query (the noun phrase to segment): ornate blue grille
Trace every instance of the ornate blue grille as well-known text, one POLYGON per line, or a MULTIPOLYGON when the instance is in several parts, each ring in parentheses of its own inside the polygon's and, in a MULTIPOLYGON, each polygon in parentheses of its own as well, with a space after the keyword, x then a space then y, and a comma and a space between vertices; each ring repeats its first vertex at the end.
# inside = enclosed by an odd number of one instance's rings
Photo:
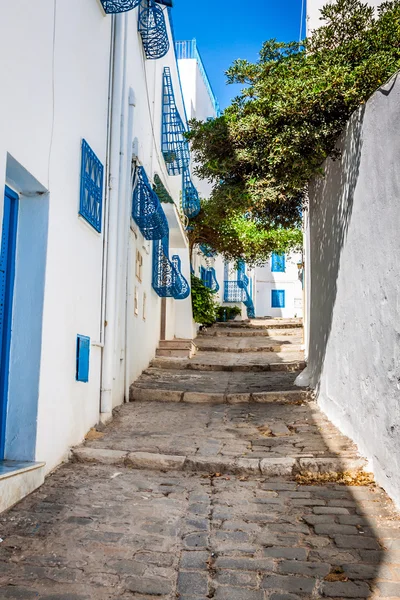
POLYGON ((185 169, 183 173, 182 200, 182 208, 185 215, 190 219, 196 217, 199 213, 201 208, 199 195, 191 179, 189 169, 185 169))
POLYGON ((164 13, 161 7, 156 4, 154 0, 142 0, 139 11, 138 28, 142 38, 143 45, 147 59, 159 59, 166 55, 170 47, 164 13))
POLYGON ((87 220, 93 227, 96 231, 101 232, 102 220, 103 184, 103 175, 104 169, 102 164, 86 141, 82 139, 81 174, 80 197, 80 203, 79 214, 87 220))
POLYGON ((201 271, 200 276, 202 281, 204 285, 210 289, 213 293, 217 293, 219 291, 220 287, 216 277, 216 273, 214 268, 207 268, 201 267, 201 271))
POLYGON ((271 257, 271 272, 285 272, 285 254, 281 254, 273 253, 271 257))
POLYGON ((271 293, 271 307, 274 308, 285 308, 285 290, 272 290, 271 293))
POLYGON ((246 268, 245 264, 242 260, 239 264, 237 273, 238 277, 237 281, 225 281, 224 296, 224 302, 243 302, 247 309, 247 314, 248 318, 255 318, 255 310, 252 298, 248 288, 250 282, 248 277, 246 274, 246 268))
POLYGON ((208 244, 200 244, 199 248, 204 255, 205 256, 209 258, 211 258, 215 257, 217 253, 214 251, 212 249, 208 244))
POLYGON ((153 288, 160 297, 172 297, 178 300, 186 299, 190 293, 190 287, 187 281, 181 272, 181 262, 179 256, 176 255, 172 257, 172 261, 169 260, 169 239, 167 235, 161 240, 154 241, 153 248, 153 277, 152 284, 153 288))
POLYGON ((101 0, 101 2, 105 12, 108 14, 115 14, 129 11, 135 8, 139 5, 141 0, 101 0))
POLYGON ((189 146, 187 141, 184 136, 185 128, 182 120, 176 106, 170 69, 169 67, 165 67, 163 77, 162 122, 162 151, 169 175, 175 175, 182 174, 185 169, 189 166, 190 158, 189 146))
POLYGON ((158 240, 163 238, 168 235, 169 228, 167 220, 158 197, 150 184, 145 171, 143 167, 137 167, 134 177, 134 185, 132 203, 132 216, 146 240, 158 240))

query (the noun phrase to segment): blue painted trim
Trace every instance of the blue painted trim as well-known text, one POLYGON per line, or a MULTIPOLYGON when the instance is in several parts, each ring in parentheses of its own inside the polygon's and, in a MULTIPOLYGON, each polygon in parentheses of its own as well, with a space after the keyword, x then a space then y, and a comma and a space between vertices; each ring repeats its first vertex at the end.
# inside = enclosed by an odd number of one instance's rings
POLYGON ((1 342, 0 373, 0 460, 4 459, 8 394, 9 374, 9 365, 12 329, 12 312, 15 271, 16 243, 18 218, 19 196, 12 190, 6 186, 4 197, 3 225, 2 232, 2 254, 5 249, 3 245, 4 241, 7 245, 6 265, 1 265, 4 269, 4 283, 5 287, 3 301, 3 317, 1 342))
POLYGON ((83 138, 81 152, 81 170, 80 199, 79 214, 99 233, 101 233, 102 225, 103 186, 104 167, 85 139, 83 138))
POLYGON ((80 335, 78 334, 77 338, 76 351, 76 380, 80 382, 87 383, 89 380, 89 373, 90 351, 90 338, 86 336, 80 335))

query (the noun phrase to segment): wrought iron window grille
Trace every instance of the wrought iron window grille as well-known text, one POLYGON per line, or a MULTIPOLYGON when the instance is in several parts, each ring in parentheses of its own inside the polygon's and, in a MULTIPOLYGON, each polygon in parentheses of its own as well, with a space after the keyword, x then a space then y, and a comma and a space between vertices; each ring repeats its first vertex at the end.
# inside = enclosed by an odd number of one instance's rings
POLYGON ((116 14, 126 12, 131 10, 135 8, 139 5, 141 0, 101 0, 101 3, 106 14, 116 14))
POLYGON ((141 0, 139 11, 138 26, 138 31, 140 32, 145 53, 147 59, 159 59, 166 55, 169 50, 170 46, 165 18, 163 9, 152 0, 141 0))
POLYGON ((273 253, 271 257, 271 272, 285 272, 286 267, 285 264, 285 254, 281 254, 273 253))
POLYGON ((201 274, 201 278, 204 285, 210 289, 212 293, 216 293, 219 291, 220 287, 216 277, 216 273, 215 268, 211 267, 206 269, 207 268, 202 267, 201 274))
POLYGON ((138 226, 145 239, 150 240, 159 240, 168 235, 169 229, 167 220, 159 199, 152 187, 145 172, 144 168, 140 166, 136 168, 133 177, 134 181, 132 199, 132 217, 138 226))
POLYGON ((248 277, 246 274, 246 268, 245 264, 242 260, 238 266, 237 277, 238 277, 237 281, 225 281, 224 294, 224 302, 243 302, 246 306, 248 318, 255 318, 255 307, 250 293, 248 287, 250 282, 248 277))
POLYGON ((169 258, 169 239, 167 235, 161 240, 154 241, 153 248, 153 267, 152 284, 153 288, 160 297, 172 297, 177 300, 181 300, 187 298, 190 293, 190 287, 186 279, 181 272, 181 262, 179 256, 175 255, 172 258, 172 262, 169 258))
POLYGON ((104 167, 86 141, 82 139, 81 160, 81 173, 80 196, 80 202, 79 213, 97 232, 101 233, 102 221, 103 183, 104 167))
POLYGON ((190 156, 189 145, 184 135, 186 130, 176 105, 172 82, 170 67, 165 67, 163 75, 162 121, 162 151, 166 165, 167 170, 169 175, 174 175, 183 174, 184 170, 188 168, 190 161, 190 156))
POLYGON ((200 198, 198 193, 191 179, 189 169, 185 169, 183 172, 182 195, 182 209, 185 215, 190 219, 194 218, 199 214, 201 209, 200 198))

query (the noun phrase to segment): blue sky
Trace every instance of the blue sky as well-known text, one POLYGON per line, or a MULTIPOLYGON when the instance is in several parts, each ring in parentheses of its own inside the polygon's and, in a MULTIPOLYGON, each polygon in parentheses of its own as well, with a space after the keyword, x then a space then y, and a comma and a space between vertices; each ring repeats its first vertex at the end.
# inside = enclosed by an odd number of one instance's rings
POLYGON ((199 1, 187 0, 174 0, 173 17, 176 40, 187 40, 195 38, 213 88, 222 108, 226 107, 237 93, 238 87, 226 85, 224 73, 230 64, 237 58, 247 59, 255 62, 263 41, 273 37, 282 41, 299 40, 301 5, 303 0, 219 0, 203 0, 199 1))

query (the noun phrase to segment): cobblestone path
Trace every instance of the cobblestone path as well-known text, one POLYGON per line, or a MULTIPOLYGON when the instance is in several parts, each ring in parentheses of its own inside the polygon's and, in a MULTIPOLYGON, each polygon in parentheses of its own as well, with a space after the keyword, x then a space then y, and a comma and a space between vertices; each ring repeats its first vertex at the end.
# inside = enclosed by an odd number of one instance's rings
MULTIPOLYGON (((283 401, 220 405, 201 403, 143 401, 124 406, 101 438, 76 450, 75 458, 86 462, 72 462, 57 469, 39 490, 0 517, 0 599, 31 600, 173 600, 297 600, 327 598, 336 600, 369 598, 400 599, 400 519, 387 495, 377 486, 352 487, 330 483, 301 485, 302 464, 320 473, 329 468, 339 470, 359 460, 354 446, 323 417, 314 402, 289 403, 283 394, 283 401), (271 461, 296 460, 297 468, 285 476, 267 476, 260 467, 267 456, 271 461), (182 456, 181 462, 159 463, 159 456, 182 456), (254 470, 239 461, 256 460, 260 469, 254 470), (141 453, 143 469, 134 468, 136 453, 141 453), (220 465, 221 473, 213 468, 220 465)), ((169 365, 179 378, 188 365, 169 365)))

